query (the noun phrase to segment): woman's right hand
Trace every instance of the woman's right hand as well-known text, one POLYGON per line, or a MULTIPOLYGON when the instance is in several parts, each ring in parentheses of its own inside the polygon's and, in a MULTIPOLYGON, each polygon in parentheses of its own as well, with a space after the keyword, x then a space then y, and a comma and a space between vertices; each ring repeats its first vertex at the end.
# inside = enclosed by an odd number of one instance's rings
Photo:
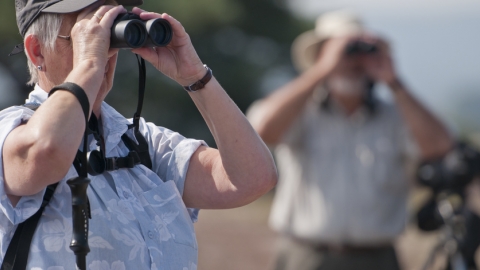
POLYGON ((71 31, 71 36, 73 47, 73 65, 74 67, 85 61, 89 61, 95 65, 96 64, 103 70, 113 50, 118 51, 118 49, 109 49, 110 43, 111 28, 116 17, 120 14, 126 12, 126 9, 122 6, 116 6, 104 5, 99 7, 95 5, 85 9, 78 15, 77 20, 71 31))

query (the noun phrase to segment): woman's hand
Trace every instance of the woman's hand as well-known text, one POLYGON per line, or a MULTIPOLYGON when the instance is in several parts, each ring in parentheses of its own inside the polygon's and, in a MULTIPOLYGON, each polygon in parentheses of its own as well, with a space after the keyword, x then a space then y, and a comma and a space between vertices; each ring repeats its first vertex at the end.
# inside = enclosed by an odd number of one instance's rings
POLYGON ((191 85, 201 79, 206 73, 206 71, 191 42, 190 38, 181 23, 166 13, 162 14, 147 12, 135 7, 132 12, 140 16, 142 20, 148 20, 157 18, 161 18, 166 20, 172 25, 173 35, 171 42, 165 47, 143 48, 134 49, 131 51, 138 54, 153 65, 160 71, 183 86, 191 85))
POLYGON ((94 5, 94 6, 85 9, 78 15, 77 20, 71 31, 71 36, 73 47, 74 67, 84 61, 91 61, 100 68, 104 69, 109 57, 117 51, 117 49, 109 49, 110 45, 110 35, 113 22, 118 15, 127 11, 123 6, 112 6, 106 5, 98 7, 94 5))

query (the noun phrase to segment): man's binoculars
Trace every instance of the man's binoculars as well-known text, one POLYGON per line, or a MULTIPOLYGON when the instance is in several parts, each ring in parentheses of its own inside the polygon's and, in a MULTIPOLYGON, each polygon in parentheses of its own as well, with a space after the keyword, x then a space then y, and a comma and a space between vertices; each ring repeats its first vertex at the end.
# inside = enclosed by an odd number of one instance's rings
POLYGON ((170 24, 167 20, 159 18, 145 21, 141 20, 139 16, 129 12, 130 13, 121 14, 116 18, 111 29, 111 37, 110 48, 129 48, 152 47, 160 47, 168 45, 172 38, 173 34, 172 28, 170 24))
POLYGON ((362 41, 357 40, 357 41, 352 42, 347 45, 345 52, 347 55, 362 54, 368 54, 375 53, 378 51, 378 47, 374 44, 369 43, 362 41))

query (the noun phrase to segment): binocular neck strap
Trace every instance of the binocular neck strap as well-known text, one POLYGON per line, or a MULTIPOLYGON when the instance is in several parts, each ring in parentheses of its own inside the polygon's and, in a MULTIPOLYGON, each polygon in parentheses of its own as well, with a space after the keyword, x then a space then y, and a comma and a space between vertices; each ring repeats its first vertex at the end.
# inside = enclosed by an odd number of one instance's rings
POLYGON ((137 62, 138 62, 139 76, 138 96, 137 109, 133 117, 133 125, 129 126, 129 128, 130 128, 134 127, 135 131, 135 133, 139 132, 139 122, 141 115, 141 113, 143 106, 144 97, 146 81, 146 68, 145 61, 143 58, 136 54, 137 62))
POLYGON ((146 68, 145 61, 141 56, 136 55, 137 60, 139 69, 139 81, 138 98, 137 109, 134 115, 133 120, 133 124, 127 128, 134 128, 134 135, 138 143, 138 144, 133 142, 124 134, 122 137, 122 139, 129 149, 138 153, 141 163, 150 169, 152 168, 152 163, 150 158, 149 153, 148 143, 139 130, 139 122, 143 105, 144 96, 145 92, 146 80, 146 68))

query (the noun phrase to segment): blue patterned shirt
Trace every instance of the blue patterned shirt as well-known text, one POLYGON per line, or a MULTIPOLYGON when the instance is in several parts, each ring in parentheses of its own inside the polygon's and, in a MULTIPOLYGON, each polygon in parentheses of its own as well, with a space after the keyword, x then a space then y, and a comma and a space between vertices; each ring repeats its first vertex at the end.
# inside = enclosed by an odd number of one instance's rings
MULTIPOLYGON (((91 250, 87 257, 87 269, 138 269, 170 269, 191 270, 197 268, 197 245, 193 224, 198 214, 198 209, 187 209, 182 199, 185 179, 190 157, 203 142, 185 138, 179 134, 164 128, 156 126, 141 119, 140 130, 148 142, 153 166, 152 171, 142 165, 138 165, 131 169, 121 169, 114 171, 109 171, 97 176, 89 176, 91 182, 88 191, 92 217, 90 221, 89 244, 91 250)), ((73 165, 65 177, 60 182, 51 201, 44 211, 32 241, 27 269, 40 270, 52 270, 75 269, 75 257, 69 246, 72 230, 71 192, 65 181, 78 175, 73 165)), ((0 160, 0 248, 2 261, 18 224, 26 220, 38 210, 43 199, 44 191, 34 195, 22 197, 14 208, 5 194, 2 156, 0 160)), ((125 132, 134 139, 131 130, 127 131, 127 125, 132 123, 104 102, 101 107, 106 157, 126 156, 129 151, 120 138, 125 132)), ((14 106, 0 112, 0 154, 3 150, 3 144, 9 132, 32 116, 34 112, 22 106, 14 106)), ((33 102, 41 103, 47 99, 47 93, 37 86, 31 93, 26 103, 33 102)), ((96 140, 90 140, 90 150, 96 149, 96 140)))

